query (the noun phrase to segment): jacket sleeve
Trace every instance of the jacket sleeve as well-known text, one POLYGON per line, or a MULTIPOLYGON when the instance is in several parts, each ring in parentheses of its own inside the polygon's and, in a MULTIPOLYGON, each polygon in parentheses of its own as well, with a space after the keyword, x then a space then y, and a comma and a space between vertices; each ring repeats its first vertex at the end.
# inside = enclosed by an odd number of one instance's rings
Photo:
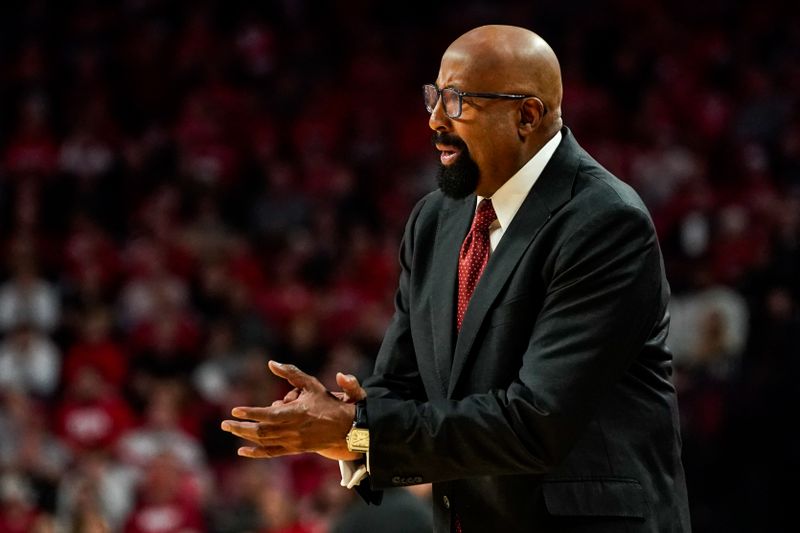
POLYGON ((588 219, 568 237, 562 240, 554 260, 554 268, 517 377, 507 389, 471 395, 459 400, 424 401, 412 393, 419 384, 408 325, 408 289, 410 250, 404 245, 400 288, 397 297, 398 311, 376 365, 380 393, 369 396, 366 403, 371 437, 370 456, 370 479, 373 489, 403 484, 437 482, 478 476, 549 472, 565 458, 590 419, 592 401, 612 387, 630 367, 663 312, 663 264, 651 220, 645 212, 621 203, 588 219))

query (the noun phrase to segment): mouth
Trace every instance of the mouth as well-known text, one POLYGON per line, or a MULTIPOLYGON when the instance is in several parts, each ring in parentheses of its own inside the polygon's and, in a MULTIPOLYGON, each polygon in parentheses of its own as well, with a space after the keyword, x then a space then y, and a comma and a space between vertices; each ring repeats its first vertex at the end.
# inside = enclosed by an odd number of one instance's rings
POLYGON ((461 152, 461 149, 448 145, 436 144, 436 148, 440 151, 440 160, 443 165, 449 165, 453 163, 461 152))

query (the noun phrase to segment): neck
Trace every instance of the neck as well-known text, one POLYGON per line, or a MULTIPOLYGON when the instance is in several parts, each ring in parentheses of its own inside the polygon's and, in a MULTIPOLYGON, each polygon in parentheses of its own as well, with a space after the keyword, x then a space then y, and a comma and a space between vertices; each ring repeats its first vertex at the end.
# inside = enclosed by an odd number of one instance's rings
POLYGON ((510 159, 511 163, 505 168, 491 173, 481 174, 480 182, 476 190, 476 194, 483 197, 490 197, 540 151, 558 131, 558 129, 549 135, 530 139, 523 147, 516 156, 510 159))

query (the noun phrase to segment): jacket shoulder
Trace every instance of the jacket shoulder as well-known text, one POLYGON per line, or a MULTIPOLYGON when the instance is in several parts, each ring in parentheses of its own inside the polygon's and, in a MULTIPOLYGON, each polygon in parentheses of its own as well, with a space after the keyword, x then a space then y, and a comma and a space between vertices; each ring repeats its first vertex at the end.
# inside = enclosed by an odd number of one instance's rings
POLYGON ((652 224, 650 213, 641 198, 633 188, 606 169, 583 150, 573 186, 573 192, 571 200, 568 204, 570 210, 577 210, 587 216, 602 216, 613 213, 626 212, 646 219, 652 224))

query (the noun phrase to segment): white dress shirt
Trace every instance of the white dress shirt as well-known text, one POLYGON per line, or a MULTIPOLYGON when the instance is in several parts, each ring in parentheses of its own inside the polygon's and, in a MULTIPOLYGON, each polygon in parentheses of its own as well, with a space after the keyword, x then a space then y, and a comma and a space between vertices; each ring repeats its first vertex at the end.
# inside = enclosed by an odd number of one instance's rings
MULTIPOLYGON (((552 138, 523 166, 492 195, 491 199, 497 218, 490 226, 490 244, 493 253, 502 237, 516 215, 525 199, 528 195, 560 143, 562 136, 560 131, 552 138)), ((367 458, 366 464, 361 464, 351 461, 339 461, 342 478, 341 485, 348 488, 358 485, 369 473, 369 452, 367 458)), ((477 195, 475 208, 477 211, 477 205, 485 198, 477 195)))
MULTIPOLYGON (((500 240, 514 218, 518 211, 560 143, 562 136, 560 131, 552 138, 523 166, 491 196, 492 204, 498 218, 490 226, 490 241, 491 251, 494 252, 500 240)), ((485 198, 477 195, 476 204, 476 210, 479 203, 485 198)))

